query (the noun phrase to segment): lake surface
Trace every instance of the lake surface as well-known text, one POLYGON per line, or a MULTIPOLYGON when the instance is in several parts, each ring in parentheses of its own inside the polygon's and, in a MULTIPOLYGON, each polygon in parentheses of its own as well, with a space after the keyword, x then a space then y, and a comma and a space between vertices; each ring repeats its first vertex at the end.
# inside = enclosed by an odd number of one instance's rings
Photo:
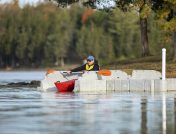
MULTIPOLYGON (((176 92, 164 93, 157 93, 153 94, 149 93, 133 93, 124 92, 108 93, 86 93, 82 94, 76 93, 72 93, 64 94, 52 92, 48 93, 43 93, 34 88, 0 88, 0 134, 71 134, 137 134, 141 133, 146 134, 176 134, 176 92)), ((5 84, 11 82, 18 82, 23 81, 38 80, 42 79, 45 73, 43 72, 36 72, 0 72, 0 84, 5 84)))

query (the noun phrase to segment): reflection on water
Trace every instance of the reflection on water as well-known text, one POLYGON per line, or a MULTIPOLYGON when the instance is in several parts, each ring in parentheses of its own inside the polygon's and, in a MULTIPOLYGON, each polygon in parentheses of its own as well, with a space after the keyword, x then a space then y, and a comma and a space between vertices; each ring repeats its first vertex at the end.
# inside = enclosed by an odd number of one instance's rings
MULTIPOLYGON (((87 93, 81 94, 77 93, 73 94, 45 93, 38 92, 36 89, 28 88, 4 88, 0 90, 0 134, 71 134, 92 134, 96 133, 107 134, 140 134, 138 133, 147 134, 163 134, 167 133, 172 134, 176 134, 176 93, 157 93, 155 94, 145 93, 87 93)), ((42 79, 44 72, 0 72, 0 84, 11 82, 42 79)))
POLYGON ((74 93, 70 94, 48 93, 41 93, 33 89, 0 89, 0 128, 1 134, 41 134, 39 133, 50 134, 67 133, 78 134, 103 133, 101 134, 114 133, 114 134, 121 133, 130 133, 134 134, 143 133, 143 134, 152 133, 158 134, 167 132, 171 134, 176 132, 175 128, 176 120, 176 102, 175 93, 171 93, 161 94, 158 93, 153 96, 148 93, 120 93, 98 94, 94 94, 88 93, 82 94, 74 93))
POLYGON ((147 99, 148 98, 144 97, 142 98, 141 99, 141 129, 142 127, 141 132, 143 134, 147 134, 147 99))

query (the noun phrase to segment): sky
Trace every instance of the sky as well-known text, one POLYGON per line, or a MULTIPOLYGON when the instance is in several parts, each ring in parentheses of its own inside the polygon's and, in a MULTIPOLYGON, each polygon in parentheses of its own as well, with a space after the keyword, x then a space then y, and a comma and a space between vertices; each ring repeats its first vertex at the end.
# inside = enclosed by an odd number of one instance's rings
POLYGON ((100 9, 114 7, 115 5, 115 4, 114 0, 100 0, 102 1, 98 4, 97 2, 96 6, 100 9))
MULTIPOLYGON (((115 4, 114 0, 102 0, 102 3, 101 1, 98 5, 97 3, 98 8, 102 9, 106 7, 113 7, 115 4)), ((44 1, 42 0, 19 0, 19 3, 22 8, 25 4, 29 4, 29 3, 33 5, 34 5, 38 2, 44 1)), ((4 3, 14 1, 12 0, 0 0, 0 3, 4 3)))
MULTIPOLYGON (((38 2, 44 1, 42 0, 19 0, 19 2, 20 6, 24 6, 25 4, 29 4, 29 3, 33 5, 34 5, 38 2)), ((14 0, 0 0, 0 3, 12 2, 14 0)))

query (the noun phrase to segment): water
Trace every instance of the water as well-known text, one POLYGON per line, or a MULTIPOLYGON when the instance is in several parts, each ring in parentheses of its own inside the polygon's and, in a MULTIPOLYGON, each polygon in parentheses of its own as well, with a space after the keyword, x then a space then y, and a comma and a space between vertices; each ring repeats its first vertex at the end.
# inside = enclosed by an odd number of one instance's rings
MULTIPOLYGON (((0 90, 0 134, 71 134, 92 134, 96 133, 105 134, 137 134, 141 133, 156 134, 163 134, 167 133, 172 134, 176 133, 176 93, 158 93, 154 94, 148 93, 128 93, 124 92, 114 93, 86 93, 82 94, 76 93, 63 94, 59 93, 42 93, 33 88, 4 88, 0 90)), ((44 72, 0 72, 0 83, 16 82, 20 81, 39 80, 44 76, 44 72)))
POLYGON ((6 84, 12 82, 28 82, 32 80, 39 80, 43 79, 43 78, 45 74, 45 72, 41 71, 27 71, 29 72, 21 71, 18 72, 14 71, 7 72, 9 71, 5 72, 0 72, 0 84, 6 84))

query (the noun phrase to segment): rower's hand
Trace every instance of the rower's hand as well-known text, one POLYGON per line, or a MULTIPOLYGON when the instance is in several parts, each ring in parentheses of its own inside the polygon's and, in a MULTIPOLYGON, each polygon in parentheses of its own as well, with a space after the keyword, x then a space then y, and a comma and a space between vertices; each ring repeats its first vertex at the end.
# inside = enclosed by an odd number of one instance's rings
POLYGON ((73 72, 69 71, 66 73, 70 75, 70 74, 73 72))
POLYGON ((88 73, 89 71, 84 70, 83 73, 84 75, 84 73, 88 73))

